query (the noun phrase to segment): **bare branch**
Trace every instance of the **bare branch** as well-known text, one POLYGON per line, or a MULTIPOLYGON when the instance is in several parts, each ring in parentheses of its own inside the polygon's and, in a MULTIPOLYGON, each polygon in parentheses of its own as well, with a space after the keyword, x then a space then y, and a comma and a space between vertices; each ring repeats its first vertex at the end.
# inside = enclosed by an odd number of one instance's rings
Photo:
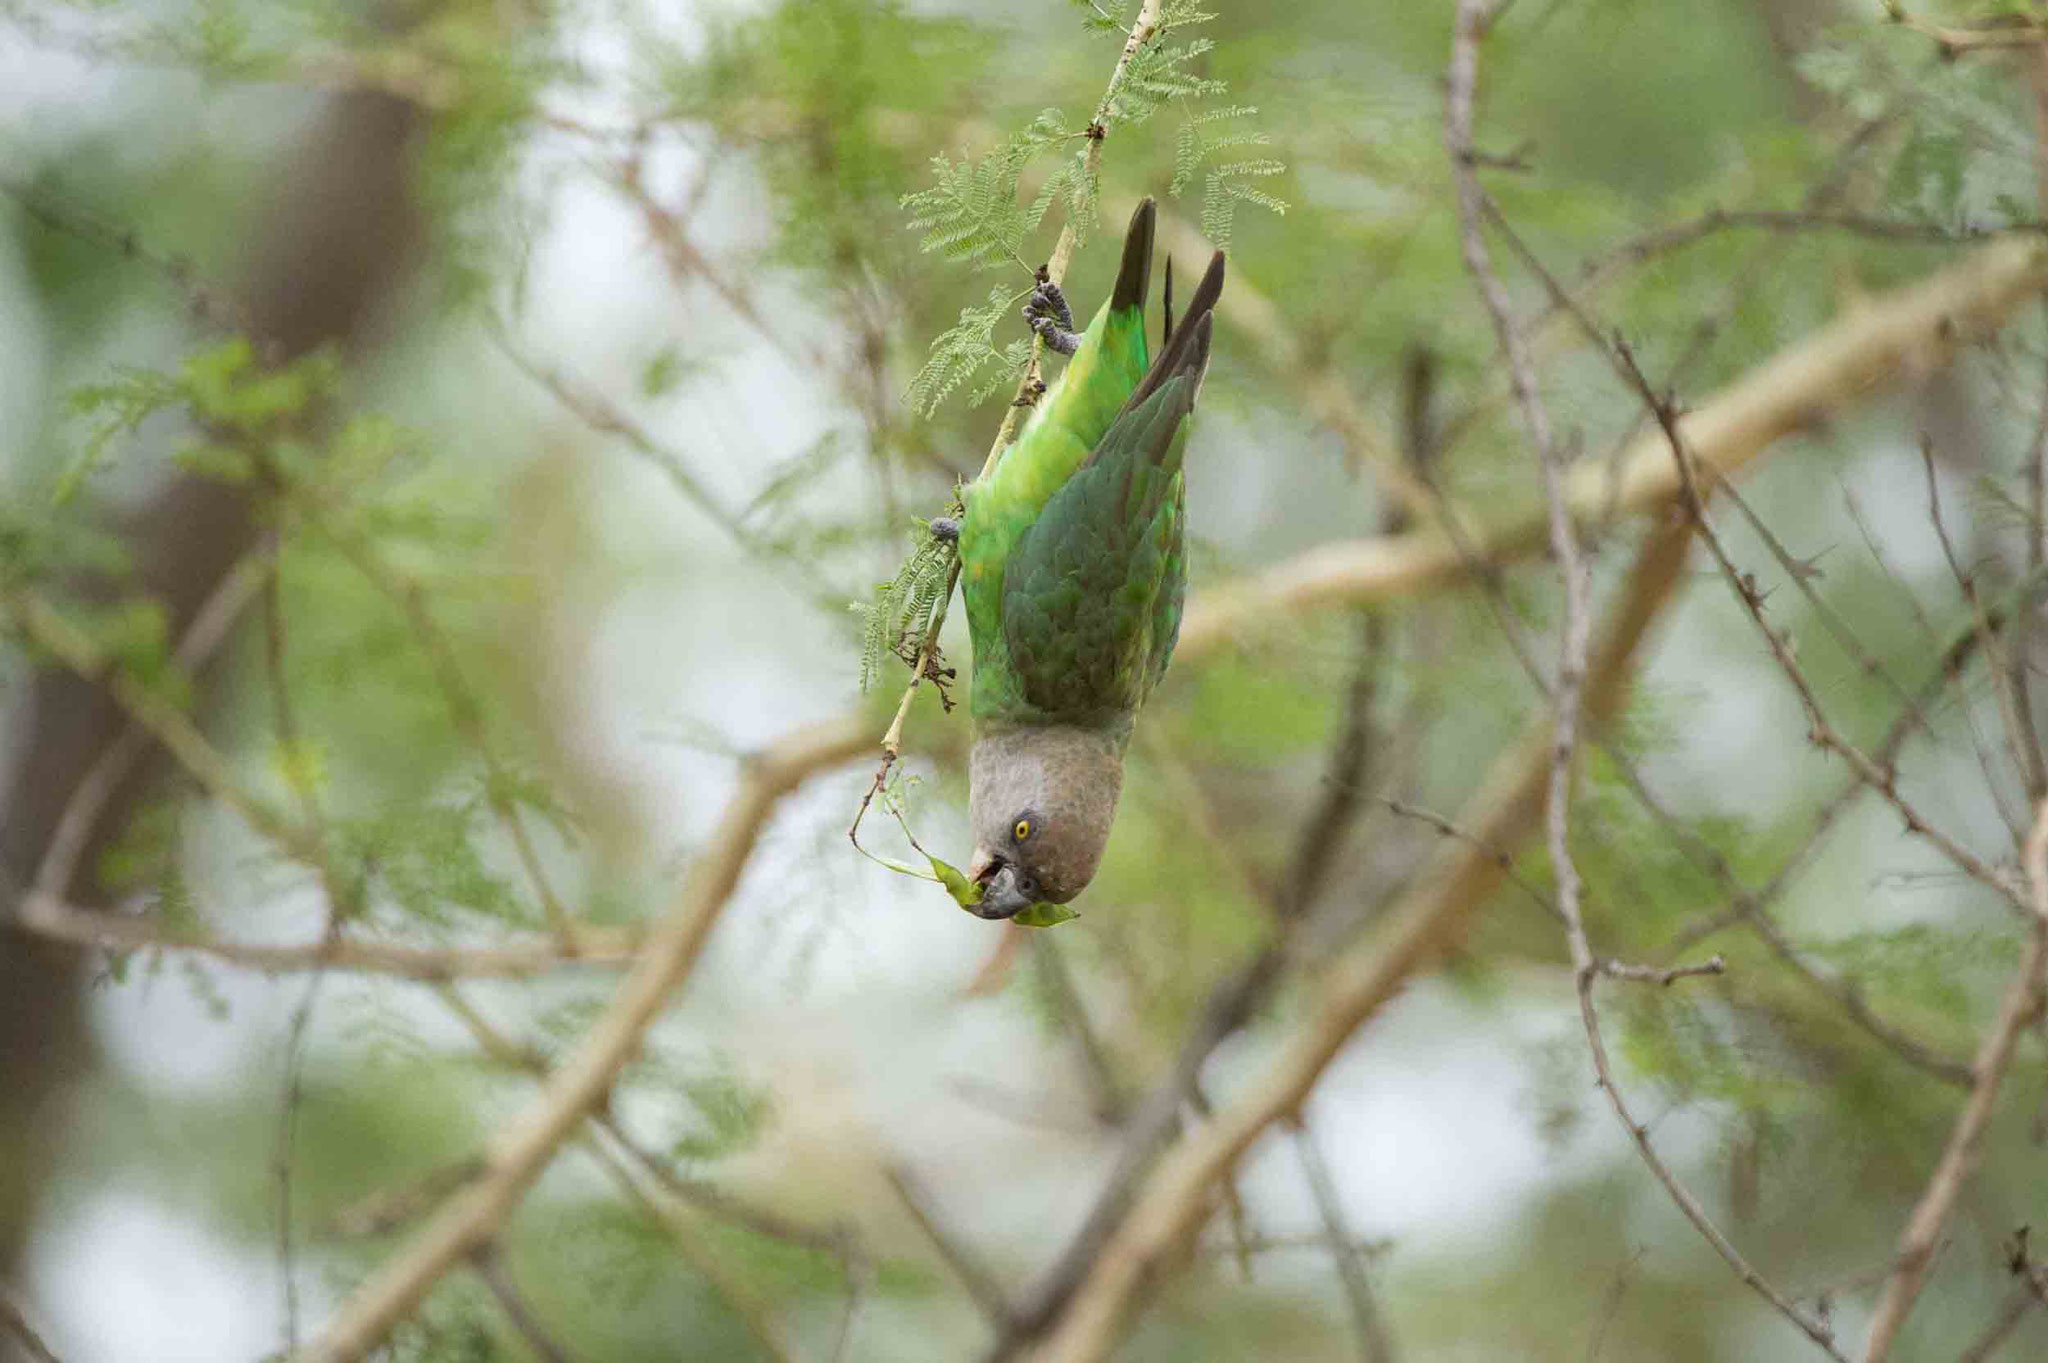
POLYGON ((237 812, 250 826, 308 864, 319 865, 320 851, 309 830, 299 826, 245 787, 227 760, 180 709, 124 674, 86 633, 33 592, 12 588, 0 596, 0 606, 34 642, 83 679, 103 684, 125 711, 174 756, 210 796, 237 812))
POLYGON ((425 947, 330 935, 306 944, 266 944, 170 933, 143 919, 84 909, 47 893, 33 891, 23 897, 7 926, 19 932, 115 953, 146 950, 191 952, 266 973, 331 969, 428 981, 473 977, 524 977, 577 966, 621 966, 633 960, 642 939, 638 929, 585 929, 570 947, 554 940, 471 947, 425 947))
POLYGON ((61 1363, 57 1357, 43 1341, 5 1291, 0 1291, 0 1331, 15 1338, 27 1352, 31 1363, 61 1363))
POLYGON ((1392 1363, 1397 1354, 1372 1290, 1364 1255, 1348 1228, 1334 1180, 1305 1120, 1297 1114, 1289 1123, 1299 1161, 1324 1228, 1326 1244, 1338 1269, 1362 1363, 1392 1363))
POLYGON ((884 1167, 885 1177, 902 1205, 925 1238, 990 1323, 1000 1329, 1010 1320, 1011 1310, 996 1276, 952 1233, 941 1226, 930 1209, 925 1193, 908 1170, 894 1165, 884 1167))
POLYGON ((495 1242, 481 1247, 471 1255, 471 1261, 478 1274, 527 1344, 545 1363, 572 1363, 572 1356, 548 1333, 521 1294, 504 1263, 495 1242))
POLYGON ((1983 1363, 1995 1354, 2036 1304, 2036 1296, 2029 1286, 2021 1285, 2015 1288, 2001 1307, 1999 1313, 1958 1357, 1957 1363, 1983 1363))

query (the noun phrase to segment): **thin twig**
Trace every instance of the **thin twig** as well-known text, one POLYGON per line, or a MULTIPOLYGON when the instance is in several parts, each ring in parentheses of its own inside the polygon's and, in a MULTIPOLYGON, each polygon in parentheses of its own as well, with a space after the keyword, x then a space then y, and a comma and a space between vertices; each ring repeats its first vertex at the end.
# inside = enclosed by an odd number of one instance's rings
MULTIPOLYGON (((1763 892, 1752 892, 1739 881, 1724 857, 1669 814, 1618 752, 1607 752, 1642 806, 1666 829, 1676 834, 1700 864, 1721 883, 1736 905, 1734 918, 1750 927, 1774 954, 1843 1007, 1851 1019, 1904 1058, 1951 1082, 1968 1083, 1968 1069, 1960 1062, 1938 1055, 1873 1014, 1854 987, 1818 972, 1793 949, 1763 910, 1826 830, 1840 804, 1829 805, 1803 847, 1791 856, 1763 892)), ((1899 695, 1905 710, 1876 760, 1861 768, 1849 794, 1862 785, 1861 775, 1869 770, 1891 771, 1910 724, 1933 736, 1919 697, 1910 694, 1889 675, 1807 582, 1814 570, 1791 555, 1725 479, 1716 486, 1742 512, 1794 582, 1867 674, 1879 675, 1899 695)), ((1554 307, 1570 315, 1672 439, 1676 439, 1669 402, 1654 395, 1625 345, 1612 340, 1584 307, 1568 293, 1488 198, 1481 200, 1489 221, 1502 233, 1531 272, 1544 284, 1554 307)), ((1687 477, 1685 501, 1732 585, 1761 625, 1761 595, 1746 576, 1738 577, 1703 517, 1699 495, 1687 477)), ((1834 736, 1819 714, 1817 698, 1807 707, 1818 728, 1834 736)), ((1636 977, 1641 966, 1605 972, 1623 978, 1636 977)), ((1791 651, 1774 642, 1772 651, 1790 666, 1791 651)), ((1804 696, 1813 690, 1795 675, 1804 696)))
POLYGON ((2001 898, 2019 902, 2020 892, 2003 868, 1990 865, 1922 815, 1899 791, 1896 771, 1873 760, 1832 726, 1820 702, 1817 690, 1796 661, 1788 636, 1773 628, 1764 616, 1762 591, 1733 562, 1708 519, 1696 467, 1706 467, 1687 443, 1670 399, 1654 390, 1626 343, 1616 342, 1608 352, 1613 363, 1657 418, 1681 485, 1683 504, 1731 590, 1762 637, 1776 664, 1794 688, 1808 719, 1810 743, 1842 756, 1858 778, 1894 808, 1910 832, 1928 841, 1964 873, 1995 891, 2001 898))
POLYGON ((348 1205, 328 1218, 318 1233, 341 1238, 365 1238, 387 1234, 426 1211, 461 1186, 485 1172, 481 1159, 468 1158, 443 1166, 397 1187, 381 1189, 348 1205))
POLYGON ((1083 1063, 1081 1068, 1089 1086, 1092 1111, 1099 1122, 1110 1126, 1122 1121, 1129 1103, 1114 1069, 1109 1051, 1092 1020, 1087 1003, 1074 980, 1055 935, 1034 932, 1029 943, 1038 971, 1056 1002, 1054 1011, 1061 1025, 1072 1030, 1083 1063))
MULTIPOLYGON (((319 862, 326 902, 323 939, 333 940, 348 906, 331 860, 324 811, 305 763, 305 751, 287 681, 286 642, 280 566, 274 566, 262 586, 264 654, 276 738, 289 783, 299 799, 301 818, 320 848, 319 862)), ((286 1029, 284 1070, 274 1164, 277 1187, 277 1238, 284 1311, 283 1334, 286 1358, 297 1352, 299 1340, 299 1298, 294 1255, 293 1204, 294 1151, 303 1092, 304 1047, 319 992, 326 977, 324 968, 315 967, 286 1029)))
POLYGON ((236 776, 229 762, 179 708, 122 672, 91 637, 35 593, 19 588, 0 593, 0 606, 31 639, 83 679, 103 684, 130 717, 159 741, 211 797, 237 812, 250 826, 308 865, 320 865, 320 849, 312 834, 249 790, 236 776))
POLYGON ((109 223, 75 207, 55 205, 47 196, 18 183, 0 180, 0 192, 15 200, 25 213, 47 230, 74 236, 119 256, 143 264, 167 281, 180 295, 193 320, 205 329, 257 338, 260 333, 239 301, 205 284, 192 262, 183 256, 159 252, 146 243, 135 230, 109 223))
POLYGON ((929 1206, 925 1193, 908 1170, 894 1165, 886 1165, 883 1170, 885 1178, 914 1223, 990 1324, 1000 1331, 1011 1317, 1011 1309, 996 1276, 950 1231, 941 1226, 929 1206))
MULTIPOLYGON (((841 1256, 851 1244, 849 1232, 820 1230, 747 1201, 708 1182, 680 1177, 667 1163, 634 1139, 609 1109, 599 1109, 588 1119, 630 1164, 675 1201, 763 1237, 813 1251, 841 1256)), ((455 1015, 492 1060, 546 1082, 554 1070, 546 1056, 536 1047, 519 1045, 497 1028, 453 985, 437 988, 436 997, 455 1015)))
POLYGON ((1926 36, 1936 43, 1944 57, 1952 58, 1966 53, 2042 46, 2048 42, 2048 27, 2024 16, 2003 14, 1995 22, 1982 26, 1947 26, 1919 19, 1908 12, 1895 0, 1886 0, 1886 17, 1890 22, 1926 36))
POLYGON ((31 1363, 60 1363, 59 1359, 32 1327, 6 1291, 0 1289, 0 1330, 12 1335, 28 1352, 31 1363))
POLYGON ((285 1076, 281 1092, 279 1125, 273 1159, 277 1191, 277 1240, 284 1309, 283 1335, 287 1359, 297 1352, 299 1341, 299 1297, 295 1269, 292 1198, 294 1147, 303 1092, 304 1045, 315 1002, 326 975, 318 970, 309 979, 287 1029, 285 1047, 285 1076))
MULTIPOLYGON (((1339 356, 1327 347, 1307 344, 1290 325, 1283 311, 1248 278, 1248 271, 1233 259, 1229 287, 1216 303, 1217 317, 1256 343, 1273 378, 1292 386, 1306 414, 1329 429, 1342 445, 1347 468, 1370 470, 1372 484, 1387 511, 1417 521, 1429 521, 1436 513, 1437 498, 1413 460, 1412 449, 1398 450, 1396 436, 1383 428, 1354 389, 1339 356)), ((1202 258, 1210 249, 1194 224, 1174 214, 1163 204, 1157 209, 1157 238, 1163 249, 1183 258, 1202 258)))
MULTIPOLYGON (((36 889, 57 897, 72 893, 81 858, 113 796, 149 748, 149 732, 132 718, 86 771, 70 794, 46 845, 33 882, 36 889)), ((226 639, 248 605, 256 599, 275 567, 275 535, 266 533, 252 551, 222 577, 194 615, 174 653, 174 660, 188 675, 198 671, 226 639)))
POLYGON ((472 1266, 529 1347, 546 1363, 572 1363, 573 1356, 545 1329, 520 1292, 503 1262, 496 1243, 492 1242, 481 1247, 471 1255, 472 1266))
POLYGON ((551 884, 512 791, 514 783, 486 727, 483 706, 471 686, 454 645, 429 608, 424 588, 417 580, 383 560, 365 538, 344 526, 316 496, 293 496, 292 507, 335 546, 360 575, 400 610, 433 671, 456 730, 485 767, 485 800, 505 830, 551 928, 566 946, 574 941, 577 928, 551 884))
POLYGON ((1617 1270, 1614 1279, 1605 1295, 1602 1312, 1588 1345, 1586 1363, 1597 1363, 1607 1336, 1620 1311, 1621 1305, 1631 1283, 1634 1272, 1648 1252, 1647 1246, 1635 1250, 1617 1270))
POLYGON ((2035 1293, 2023 1283, 2015 1287, 2002 1305, 1998 1314, 1958 1357, 1957 1363, 1986 1363, 2003 1345, 2037 1303, 2035 1293))
MULTIPOLYGON (((694 1223, 690 1211, 703 1211, 766 1236, 846 1258, 850 1238, 819 1236, 713 1190, 676 1178, 663 1162, 636 1144, 606 1107, 586 1117, 581 1144, 627 1198, 667 1231, 671 1242, 688 1266, 702 1277, 747 1327, 768 1357, 786 1363, 793 1358, 766 1304, 703 1243, 702 1228, 694 1223)), ((546 1058, 534 1047, 517 1045, 496 1028, 453 986, 442 986, 436 994, 494 1060, 547 1081, 552 1072, 546 1058)))
POLYGON ((1326 1236, 1326 1244, 1338 1268, 1358 1348, 1358 1357, 1365 1363, 1391 1363, 1398 1356, 1373 1292, 1364 1259, 1348 1226, 1333 1177, 1306 1122, 1298 1113, 1290 1123, 1296 1153, 1326 1236))
POLYGON ((1920 448, 1927 490, 1930 517, 1945 560, 1982 637, 1982 649, 1986 655, 1994 693, 2007 734, 2007 748, 2023 784, 2031 791, 2036 781, 2031 763, 2039 758, 2028 758, 2031 721, 2024 717, 2025 698, 2015 679, 2016 667, 2006 656, 1991 625, 1973 573, 1965 568, 1949 534, 1943 513, 1932 440, 1923 435, 1920 448))
POLYGON ((1893 242, 1959 245, 2015 234, 2034 235, 2043 230, 2036 223, 1996 228, 1950 228, 1931 223, 1815 209, 1763 210, 1715 210, 1707 211, 1696 218, 1652 231, 1624 242, 1579 268, 1582 280, 1606 274, 1617 266, 1638 264, 1734 229, 1778 233, 1829 232, 1893 242))
POLYGON ((336 970, 428 981, 473 977, 524 977, 575 967, 617 967, 631 963, 644 937, 639 929, 585 929, 570 948, 553 939, 473 947, 431 947, 364 940, 344 935, 328 935, 304 944, 275 944, 238 941, 165 929, 145 919, 85 909, 52 895, 31 890, 3 926, 25 934, 115 953, 134 951, 190 952, 266 973, 336 970))

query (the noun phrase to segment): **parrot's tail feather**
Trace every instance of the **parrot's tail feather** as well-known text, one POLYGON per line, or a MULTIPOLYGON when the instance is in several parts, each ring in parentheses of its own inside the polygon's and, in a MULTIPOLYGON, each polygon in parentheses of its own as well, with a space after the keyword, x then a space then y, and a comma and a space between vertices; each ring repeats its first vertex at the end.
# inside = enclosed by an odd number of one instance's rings
POLYGON ((1173 284, 1172 261, 1169 255, 1164 268, 1163 311, 1163 332, 1161 340, 1162 351, 1170 344, 1173 331, 1173 284))
POLYGON ((1207 362, 1210 330, 1207 324, 1221 292, 1225 274, 1225 255, 1217 250, 1189 302, 1182 321, 1124 407, 1125 412, 1135 410, 1168 379, 1182 373, 1196 371, 1207 362))
POLYGON ((1147 300, 1156 215, 1155 201, 1149 196, 1141 201, 1134 213, 1127 230, 1122 261, 1110 304, 1111 311, 1118 312, 1134 308, 1142 310, 1147 300))

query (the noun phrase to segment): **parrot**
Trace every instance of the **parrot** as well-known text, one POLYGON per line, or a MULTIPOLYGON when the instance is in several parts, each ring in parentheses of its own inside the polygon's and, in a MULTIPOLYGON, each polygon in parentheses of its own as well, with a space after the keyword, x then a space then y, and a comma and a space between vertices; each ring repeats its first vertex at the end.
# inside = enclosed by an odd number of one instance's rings
POLYGON ((1138 712, 1166 669, 1177 641, 1186 589, 1184 450, 1210 356, 1212 313, 1225 279, 1225 254, 1216 251, 1177 329, 1172 316, 1172 266, 1167 262, 1161 349, 1151 358, 1145 317, 1157 210, 1147 197, 1130 218, 1114 290, 1078 335, 1063 295, 1043 273, 1025 308, 1026 320, 1067 363, 1000 460, 963 491, 963 515, 933 529, 955 539, 974 662, 970 691, 969 824, 975 846, 966 874, 981 895, 969 910, 986 919, 1008 919, 1036 905, 1064 905, 1082 892, 1098 870, 1121 792, 1124 757, 1138 712))

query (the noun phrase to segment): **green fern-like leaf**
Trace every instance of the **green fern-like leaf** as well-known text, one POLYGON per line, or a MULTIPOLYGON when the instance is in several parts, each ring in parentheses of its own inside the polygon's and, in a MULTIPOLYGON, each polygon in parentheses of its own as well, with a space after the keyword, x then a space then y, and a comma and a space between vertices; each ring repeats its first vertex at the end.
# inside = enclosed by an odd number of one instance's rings
POLYGON ((1043 206, 1032 212, 1018 202, 1018 185, 1025 166, 1039 153, 1074 136, 1059 109, 1044 109, 1024 131, 1011 137, 1003 147, 973 162, 955 162, 943 154, 932 157, 933 187, 902 196, 901 205, 910 215, 909 226, 925 233, 919 249, 983 268, 1012 262, 1029 271, 1022 250, 1025 235, 1043 218, 1043 206))
POLYGON ((1032 344, 1028 339, 1018 338, 1007 343, 998 359, 996 366, 970 393, 969 402, 976 405, 987 400, 1001 390, 1014 387, 1022 378, 1031 360, 1032 344))
POLYGON ((147 417, 183 401, 184 388, 171 376, 143 369, 117 369, 117 377, 108 383, 78 387, 69 396, 67 404, 72 414, 90 418, 93 426, 82 449, 59 474, 52 500, 61 505, 72 498, 80 486, 102 463, 117 437, 133 434, 147 417))
POLYGON ((1162 7, 1157 24, 1158 31, 1165 32, 1180 27, 1207 22, 1217 17, 1216 13, 1199 9, 1200 0, 1169 0, 1162 7))
POLYGON ((1109 101, 1105 126, 1134 125, 1152 117, 1168 101, 1205 98, 1226 92, 1226 82, 1194 73, 1184 68, 1213 49, 1214 43, 1207 39, 1194 39, 1182 45, 1167 47, 1148 45, 1134 57, 1109 101))
POLYGON ((1201 217, 1204 234, 1221 249, 1229 250, 1237 203, 1245 202, 1279 215, 1285 215, 1287 202, 1244 182, 1249 179, 1275 176, 1284 172, 1285 164, 1273 159, 1254 159, 1213 168, 1208 174, 1201 217))
POLYGON ((983 305, 961 309, 957 324, 933 340, 927 360, 908 385, 905 397, 911 407, 927 417, 959 386, 981 372, 986 365, 1001 358, 994 346, 993 330, 1025 296, 1023 291, 1012 293, 999 287, 992 289, 983 305))
POLYGON ((881 670, 885 656, 893 655, 913 663, 926 623, 950 577, 955 547, 933 535, 927 522, 917 520, 912 552, 892 579, 877 584, 873 601, 852 603, 851 608, 863 620, 860 686, 865 693, 881 670))

